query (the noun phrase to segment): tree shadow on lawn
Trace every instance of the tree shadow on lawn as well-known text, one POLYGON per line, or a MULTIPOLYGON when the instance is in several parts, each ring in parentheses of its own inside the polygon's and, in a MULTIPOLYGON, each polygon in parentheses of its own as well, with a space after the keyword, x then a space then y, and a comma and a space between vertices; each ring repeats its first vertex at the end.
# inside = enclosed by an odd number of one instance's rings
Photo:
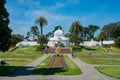
POLYGON ((40 68, 33 70, 34 67, 26 66, 27 67, 17 66, 0 66, 0 76, 6 76, 10 77, 23 76, 35 75, 39 75, 37 74, 42 75, 54 75, 55 73, 64 72, 68 70, 63 70, 60 68, 49 68, 51 69, 45 68, 40 68))
POLYGON ((5 66, 1 65, 0 66, 0 76, 7 76, 13 73, 18 69, 22 67, 20 66, 15 66, 3 65, 5 66))
POLYGON ((57 73, 64 72, 68 71, 66 70, 61 69, 63 68, 59 68, 55 67, 57 68, 39 68, 34 70, 33 72, 37 74, 44 75, 53 75, 57 73))

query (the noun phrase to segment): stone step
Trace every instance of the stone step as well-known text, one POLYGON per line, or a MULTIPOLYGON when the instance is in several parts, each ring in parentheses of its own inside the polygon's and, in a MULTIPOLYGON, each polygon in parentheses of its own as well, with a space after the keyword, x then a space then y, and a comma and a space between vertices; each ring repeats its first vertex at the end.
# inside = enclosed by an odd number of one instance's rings
MULTIPOLYGON (((68 48, 61 48, 60 54, 72 54, 72 50, 69 46, 68 48)), ((45 48, 44 52, 48 54, 49 53, 55 53, 55 48, 45 48)))

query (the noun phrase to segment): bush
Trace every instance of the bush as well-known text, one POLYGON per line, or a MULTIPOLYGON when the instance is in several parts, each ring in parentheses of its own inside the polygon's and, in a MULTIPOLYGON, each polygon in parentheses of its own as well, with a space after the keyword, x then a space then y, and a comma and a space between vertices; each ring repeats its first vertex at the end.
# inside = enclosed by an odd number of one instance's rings
POLYGON ((102 46, 100 47, 104 52, 108 52, 106 48, 102 46))
POLYGON ((36 51, 43 51, 45 48, 45 46, 36 46, 36 51))
POLYGON ((116 38, 115 42, 115 46, 118 47, 120 47, 120 37, 119 37, 117 38, 116 38))
POLYGON ((84 49, 89 50, 96 50, 96 48, 94 47, 89 47, 85 46, 84 49))
POLYGON ((82 48, 79 46, 72 46, 72 50, 75 51, 80 51, 82 48))

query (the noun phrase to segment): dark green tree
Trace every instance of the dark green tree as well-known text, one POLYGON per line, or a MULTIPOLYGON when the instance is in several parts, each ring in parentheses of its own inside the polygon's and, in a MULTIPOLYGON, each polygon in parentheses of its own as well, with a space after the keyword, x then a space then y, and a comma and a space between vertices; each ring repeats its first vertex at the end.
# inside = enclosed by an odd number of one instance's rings
POLYGON ((27 38, 28 42, 31 35, 31 31, 29 31, 28 30, 27 35, 25 38, 26 40, 27 38))
POLYGON ((104 32, 109 40, 110 39, 116 38, 120 36, 120 22, 115 22, 117 23, 111 23, 107 25, 106 25, 102 28, 102 32, 104 32))
POLYGON ((88 28, 88 33, 90 38, 94 38, 94 33, 100 28, 96 25, 89 25, 88 28))
POLYGON ((37 36, 39 36, 39 31, 37 26, 32 26, 31 28, 31 32, 33 35, 33 40, 35 40, 35 36, 39 37, 37 36))
POLYGON ((35 23, 40 25, 41 35, 43 35, 43 26, 47 25, 48 23, 47 19, 43 17, 40 17, 36 19, 35 22, 35 23))
POLYGON ((44 35, 40 35, 38 38, 37 42, 38 44, 39 42, 40 46, 44 46, 42 45, 47 43, 47 41, 48 41, 46 36, 44 35))
POLYGON ((0 0, 0 37, 1 35, 0 42, 0 51, 3 51, 4 52, 8 50, 11 45, 11 39, 10 41, 11 37, 11 33, 13 31, 8 27, 9 21, 10 23, 9 18, 9 13, 7 11, 5 7, 6 0, 0 0))
POLYGON ((88 27, 83 27, 82 36, 84 40, 90 39, 89 38, 89 31, 88 27))
POLYGON ((75 43, 75 46, 78 46, 80 43, 81 41, 82 43, 81 39, 82 41, 81 36, 82 32, 82 28, 83 28, 80 22, 78 21, 74 21, 76 22, 73 22, 71 26, 69 31, 71 36, 70 37, 70 42, 75 43))
POLYGON ((115 45, 116 47, 120 47, 120 37, 117 37, 115 40, 115 45))
POLYGON ((101 45, 103 45, 103 42, 106 38, 107 37, 105 33, 103 32, 101 32, 97 37, 98 40, 101 41, 101 45))
POLYGON ((11 45, 14 46, 19 42, 24 40, 24 37, 22 35, 18 34, 13 34, 11 40, 11 45))

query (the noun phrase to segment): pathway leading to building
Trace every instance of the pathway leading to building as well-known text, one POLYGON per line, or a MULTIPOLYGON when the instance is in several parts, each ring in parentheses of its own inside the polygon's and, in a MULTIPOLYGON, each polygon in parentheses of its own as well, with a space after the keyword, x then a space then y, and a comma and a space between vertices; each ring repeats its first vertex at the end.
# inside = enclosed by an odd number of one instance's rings
POLYGON ((68 75, 70 76, 62 75, 36 75, 31 72, 32 69, 33 71, 34 67, 35 67, 46 58, 47 58, 48 55, 45 55, 38 59, 30 63, 24 67, 19 70, 15 73, 8 77, 3 78, 2 80, 117 80, 119 79, 112 78, 99 73, 94 67, 94 65, 88 64, 82 61, 77 58, 76 59, 72 59, 71 55, 69 53, 68 55, 73 62, 80 68, 83 73, 84 74, 78 75, 68 75))

